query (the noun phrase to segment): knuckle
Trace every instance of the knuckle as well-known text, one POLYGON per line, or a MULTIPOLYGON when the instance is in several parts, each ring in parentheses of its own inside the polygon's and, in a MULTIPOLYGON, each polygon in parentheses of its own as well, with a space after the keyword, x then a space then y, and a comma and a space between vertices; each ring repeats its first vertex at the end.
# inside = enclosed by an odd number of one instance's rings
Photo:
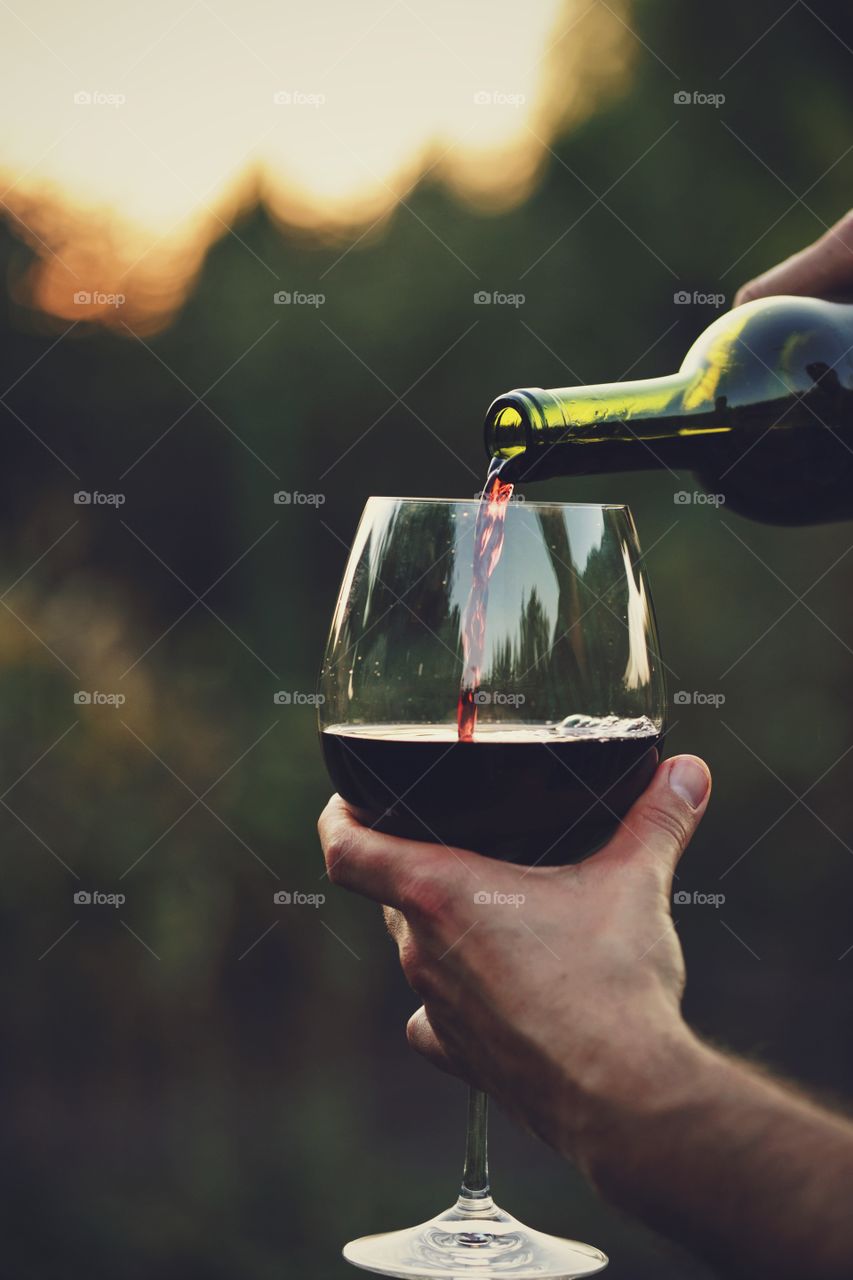
POLYGON ((423 869, 414 869, 407 877, 400 889, 400 906, 404 915, 432 921, 447 914, 453 899, 453 892, 445 874, 439 879, 431 871, 423 869))
POLYGON ((402 970, 409 985, 417 994, 423 996, 432 990, 433 982, 430 967, 423 953, 418 947, 413 940, 409 939, 400 947, 400 961, 402 970))
POLYGON ((351 859, 354 852, 357 848, 358 840, 354 833, 342 828, 338 827, 328 834, 324 842, 324 847, 328 876, 332 883, 338 885, 344 884, 351 859))

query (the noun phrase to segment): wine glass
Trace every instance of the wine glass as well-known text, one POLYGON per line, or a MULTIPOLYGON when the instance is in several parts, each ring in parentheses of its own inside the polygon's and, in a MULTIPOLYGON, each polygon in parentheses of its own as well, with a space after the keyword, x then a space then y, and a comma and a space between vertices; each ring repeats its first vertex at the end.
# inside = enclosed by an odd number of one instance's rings
MULTIPOLYGON (((482 595, 476 688, 467 690, 477 709, 472 739, 458 740, 457 709, 463 668, 470 671, 472 592, 483 565, 474 566, 480 502, 371 496, 360 521, 341 586, 321 675, 320 731, 325 761, 334 786, 367 825, 392 834, 471 849, 489 856, 529 865, 559 865, 579 860, 601 845, 651 779, 660 757, 666 699, 653 612, 632 516, 626 506, 534 503, 513 499, 506 505, 503 547, 482 595)), ((462 1188, 454 1207, 414 1228, 361 1238, 344 1246, 346 1260, 369 1271, 400 1277, 580 1277, 602 1270, 608 1258, 595 1247, 533 1231, 496 1206, 489 1193, 485 1094, 471 1090, 462 1188)))

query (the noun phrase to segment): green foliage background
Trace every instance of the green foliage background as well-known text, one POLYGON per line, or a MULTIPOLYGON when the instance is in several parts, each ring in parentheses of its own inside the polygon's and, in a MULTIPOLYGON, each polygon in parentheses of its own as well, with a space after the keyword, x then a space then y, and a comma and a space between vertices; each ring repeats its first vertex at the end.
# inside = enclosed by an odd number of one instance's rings
MULTIPOLYGON (((0 685, 5 794, 2 799, 3 1107, 8 1182, 3 1204, 4 1273, 12 1276, 341 1277, 344 1238, 429 1217, 454 1193, 464 1112, 461 1090, 408 1055, 402 1029, 412 1004, 375 909, 323 884, 314 821, 328 794, 311 708, 273 704, 275 689, 312 691, 348 543, 368 493, 472 495, 483 470, 480 419, 491 397, 509 386, 601 381, 671 372, 714 309, 673 304, 675 290, 734 293, 738 284, 814 238, 851 204, 853 13, 840 1, 703 5, 637 0, 630 21, 639 38, 630 76, 587 122, 559 140, 534 195, 511 213, 475 214, 430 178, 356 246, 315 242, 254 208, 235 228, 212 247, 194 292, 166 331, 144 341, 81 324, 62 341, 6 299, 0 365, 3 405, 0 685), (322 911, 277 909, 275 888, 328 893, 322 911), (122 910, 74 908, 78 887, 127 893, 122 910), (126 691, 122 709, 75 706, 76 688, 126 691), (122 510, 74 506, 76 489, 125 492, 122 510), (275 289, 324 292, 323 308, 274 306, 275 289), (473 305, 479 288, 526 294, 520 309, 473 305), (673 104, 677 89, 726 93, 723 107, 673 104), (277 489, 325 494, 324 506, 274 505, 277 489)), ((725 907, 676 910, 689 968, 688 1014, 704 1033, 835 1096, 850 1091, 853 839, 849 788, 853 673, 848 526, 766 529, 710 507, 675 506, 671 476, 652 474, 544 484, 540 496, 631 502, 648 559, 665 654, 683 689, 724 693, 724 707, 675 707, 670 749, 702 753, 716 774, 712 809, 684 862, 679 887, 726 894, 725 907)), ((492 1143, 497 1195, 524 1220, 604 1245, 615 1276, 702 1277, 707 1271, 611 1212, 556 1157, 496 1118, 492 1143)), ((0 230, 0 259, 11 282, 30 256, 10 218, 0 230)))

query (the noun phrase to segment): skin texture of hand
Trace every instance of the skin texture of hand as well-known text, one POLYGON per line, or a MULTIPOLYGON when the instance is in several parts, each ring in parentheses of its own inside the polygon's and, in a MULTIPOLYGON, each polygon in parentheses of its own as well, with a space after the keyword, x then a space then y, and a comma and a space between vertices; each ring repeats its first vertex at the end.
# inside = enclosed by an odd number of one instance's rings
POLYGON ((319 822, 330 879, 395 909, 389 920, 406 977, 425 1005, 408 1024, 410 1043, 430 1059, 486 1089, 540 1137, 582 1161, 584 1130, 594 1123, 595 1100, 618 1086, 626 1056, 644 1054, 650 1071, 659 1052, 689 1038, 678 1011, 684 983, 683 957, 669 914, 674 867, 707 806, 710 781, 705 765, 689 756, 665 762, 610 843, 582 864, 560 868, 528 868, 502 863, 465 851, 380 835, 359 824, 339 797, 333 798, 319 822))
POLYGON ((720 1266, 724 1275, 760 1280, 850 1280, 853 1275, 853 1218, 848 1207, 853 1180, 853 1125, 761 1072, 703 1044, 681 1019, 680 1004, 685 977, 682 955, 670 914, 674 868, 707 806, 711 780, 702 761, 683 756, 665 762, 607 845, 580 865, 561 868, 526 868, 503 863, 464 850, 384 836, 360 824, 340 797, 332 797, 319 822, 330 880, 383 904, 405 974, 425 1006, 409 1021, 409 1040, 428 1059, 486 1090, 522 1123, 580 1166, 609 1201, 720 1266))
POLYGON ((734 306, 766 296, 790 294, 824 298, 853 297, 853 210, 842 218, 814 243, 741 287, 735 297, 734 306))

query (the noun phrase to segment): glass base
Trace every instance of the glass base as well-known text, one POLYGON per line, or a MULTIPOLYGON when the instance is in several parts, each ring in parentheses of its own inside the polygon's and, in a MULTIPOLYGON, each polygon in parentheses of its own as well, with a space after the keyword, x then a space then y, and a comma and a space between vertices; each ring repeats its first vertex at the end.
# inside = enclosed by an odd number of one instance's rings
POLYGON ((490 1197, 478 1199, 461 1197, 451 1209, 414 1228, 363 1237, 347 1244, 342 1251, 345 1259, 357 1267, 386 1276, 442 1278, 446 1280, 476 1276, 485 1278, 508 1276, 518 1280, 568 1280, 597 1273, 607 1266, 608 1259, 600 1250, 582 1243, 553 1237, 527 1228, 496 1206, 490 1197))

